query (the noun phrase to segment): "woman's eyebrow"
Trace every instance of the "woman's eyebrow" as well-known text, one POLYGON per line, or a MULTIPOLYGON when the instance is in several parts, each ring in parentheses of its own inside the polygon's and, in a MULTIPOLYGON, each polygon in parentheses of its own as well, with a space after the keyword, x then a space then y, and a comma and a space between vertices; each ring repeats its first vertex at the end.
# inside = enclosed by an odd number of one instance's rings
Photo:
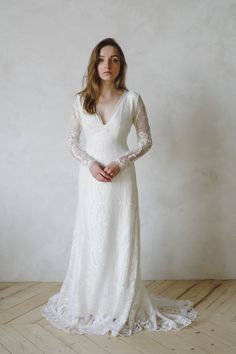
MULTIPOLYGON (((113 56, 120 57, 117 55, 112 55, 109 57, 115 57, 113 56)), ((104 55, 99 55, 99 57, 104 57, 104 55)))

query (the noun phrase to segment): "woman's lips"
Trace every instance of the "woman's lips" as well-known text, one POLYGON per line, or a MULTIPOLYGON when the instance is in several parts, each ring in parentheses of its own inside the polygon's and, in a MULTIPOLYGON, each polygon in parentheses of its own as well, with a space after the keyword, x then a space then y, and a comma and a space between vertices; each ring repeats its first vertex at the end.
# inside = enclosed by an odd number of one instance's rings
POLYGON ((111 74, 111 72, 104 72, 104 74, 111 74))

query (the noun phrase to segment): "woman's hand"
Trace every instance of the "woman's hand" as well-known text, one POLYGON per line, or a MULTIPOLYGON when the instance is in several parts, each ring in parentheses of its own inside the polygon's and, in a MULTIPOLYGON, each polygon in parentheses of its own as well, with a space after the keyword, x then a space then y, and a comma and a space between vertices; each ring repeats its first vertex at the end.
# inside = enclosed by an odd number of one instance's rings
POLYGON ((112 181, 112 179, 110 175, 105 171, 104 170, 104 166, 102 166, 99 162, 95 161, 93 162, 92 162, 89 168, 90 171, 94 178, 95 178, 99 181, 104 182, 108 182, 112 181))
POLYGON ((116 162, 113 161, 105 167, 104 170, 107 174, 113 178, 114 177, 120 172, 120 168, 116 162))
POLYGON ((95 161, 90 165, 89 169, 92 175, 99 181, 105 182, 109 182, 113 180, 111 179, 116 176, 120 171, 120 168, 116 162, 112 162, 106 166, 105 167, 98 162, 96 161, 95 161))

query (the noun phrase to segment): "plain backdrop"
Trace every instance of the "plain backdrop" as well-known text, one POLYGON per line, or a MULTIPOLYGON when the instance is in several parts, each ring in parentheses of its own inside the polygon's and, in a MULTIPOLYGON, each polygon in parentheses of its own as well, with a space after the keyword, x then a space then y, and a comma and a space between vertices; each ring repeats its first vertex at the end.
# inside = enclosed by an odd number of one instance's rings
MULTIPOLYGON (((0 110, 1 114, 0 139, 0 181, 1 185, 0 222, 1 251, 0 258, 0 281, 62 281, 68 264, 76 205, 78 162, 71 154, 67 142, 67 134, 74 93, 82 89, 82 78, 85 73, 91 51, 98 42, 107 37, 115 38, 124 51, 128 67, 126 82, 127 88, 140 93, 146 105, 153 137, 152 150, 135 162, 138 181, 141 225, 141 269, 143 279, 222 279, 235 278, 236 222, 236 160, 235 156, 236 140, 236 121, 235 117, 236 91, 236 1, 228 0, 128 0, 124 1, 48 0, 16 0, 6 1, 0 0, 0 110)), ((127 142, 131 147, 136 141, 134 126, 127 142)))

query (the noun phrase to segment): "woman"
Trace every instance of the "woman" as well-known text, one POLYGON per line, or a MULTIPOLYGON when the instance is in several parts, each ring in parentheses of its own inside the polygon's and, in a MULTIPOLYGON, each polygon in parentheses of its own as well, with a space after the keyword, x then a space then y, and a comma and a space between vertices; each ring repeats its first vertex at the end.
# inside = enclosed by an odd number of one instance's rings
POLYGON ((140 227, 138 195, 134 162, 148 151, 153 144, 147 115, 144 103, 140 94, 125 87, 125 74, 127 66, 123 52, 117 42, 111 38, 107 38, 96 45, 91 54, 88 67, 86 87, 75 95, 68 136, 71 151, 74 157, 79 160, 78 189, 78 198, 71 251, 69 263, 64 281, 59 292, 52 296, 42 310, 42 314, 55 326, 65 331, 79 334, 88 333, 106 335, 110 333, 114 336, 123 335, 128 336, 145 328, 149 330, 161 330, 180 329, 190 324, 198 316, 190 300, 173 300, 156 295, 145 288, 140 276, 140 227), (137 142, 132 149, 128 149, 127 138, 133 124, 137 135, 137 142), (82 147, 80 137, 82 130, 86 138, 86 148, 82 147))

